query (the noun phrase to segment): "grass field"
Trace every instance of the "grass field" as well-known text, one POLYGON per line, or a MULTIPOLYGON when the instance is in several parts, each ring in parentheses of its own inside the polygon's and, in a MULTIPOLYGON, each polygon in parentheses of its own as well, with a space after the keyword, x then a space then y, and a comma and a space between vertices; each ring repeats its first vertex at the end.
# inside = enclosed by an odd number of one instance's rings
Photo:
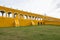
POLYGON ((40 26, 35 26, 23 27, 18 27, 6 28, 0 28, 0 40, 60 40, 60 26, 47 25, 38 25, 40 26))

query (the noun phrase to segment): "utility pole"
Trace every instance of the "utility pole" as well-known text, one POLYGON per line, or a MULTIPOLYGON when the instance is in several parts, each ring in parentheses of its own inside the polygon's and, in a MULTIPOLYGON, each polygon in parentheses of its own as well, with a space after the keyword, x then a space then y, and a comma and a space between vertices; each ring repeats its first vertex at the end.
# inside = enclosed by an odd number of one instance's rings
POLYGON ((44 13, 44 20, 46 20, 46 13, 44 13))

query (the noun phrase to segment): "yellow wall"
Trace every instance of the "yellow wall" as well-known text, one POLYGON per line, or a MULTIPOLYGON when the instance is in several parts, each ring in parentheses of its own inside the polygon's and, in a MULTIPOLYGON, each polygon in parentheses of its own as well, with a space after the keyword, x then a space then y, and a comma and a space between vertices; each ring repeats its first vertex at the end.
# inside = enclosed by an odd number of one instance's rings
POLYGON ((24 19, 20 19, 12 18, 8 18, 0 17, 0 27, 14 27, 25 26, 38 25, 42 23, 43 24, 49 24, 56 25, 60 25, 60 22, 52 21, 40 21, 34 20, 24 19))
POLYGON ((60 22, 56 21, 44 21, 45 24, 57 25, 60 25, 60 22))
POLYGON ((13 25, 13 28, 15 24, 14 23, 14 19, 10 18, 6 18, 0 17, 0 27, 12 27, 13 25))
POLYGON ((0 27, 12 27, 25 26, 29 26, 34 25, 38 25, 38 21, 37 20, 33 20, 21 19, 17 19, 13 18, 15 19, 11 18, 8 18, 0 17, 0 27), (32 22, 33 22, 33 23, 32 24, 32 22))
POLYGON ((36 25, 45 24, 49 24, 56 25, 60 25, 60 19, 47 16, 42 15, 34 14, 30 12, 20 11, 22 10, 17 10, 10 8, 0 6, 0 11, 4 11, 6 14, 6 18, 5 16, 4 18, 3 14, 1 17, 0 15, 0 27, 13 27, 26 26, 36 25), (8 14, 10 14, 7 12, 11 12, 12 16, 13 17, 7 17, 8 16, 10 15, 7 15, 8 14), (31 19, 31 18, 29 20, 28 16, 32 17, 32 18, 35 17, 35 19, 31 19), (27 16, 27 19, 24 19, 24 16, 27 16), (40 20, 36 20, 36 18, 40 18, 40 20), (16 17, 14 17, 14 15, 16 12, 16 17), (42 19, 42 20, 41 21, 41 19, 42 19))

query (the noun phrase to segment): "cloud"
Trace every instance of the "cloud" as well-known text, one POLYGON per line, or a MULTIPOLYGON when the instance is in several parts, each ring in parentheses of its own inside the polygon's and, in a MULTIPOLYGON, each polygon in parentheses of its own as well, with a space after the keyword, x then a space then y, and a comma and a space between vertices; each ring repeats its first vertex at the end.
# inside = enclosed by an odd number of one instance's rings
POLYGON ((57 18, 60 18, 60 0, 53 0, 52 2, 52 6, 51 4, 52 8, 50 10, 49 15, 57 18))

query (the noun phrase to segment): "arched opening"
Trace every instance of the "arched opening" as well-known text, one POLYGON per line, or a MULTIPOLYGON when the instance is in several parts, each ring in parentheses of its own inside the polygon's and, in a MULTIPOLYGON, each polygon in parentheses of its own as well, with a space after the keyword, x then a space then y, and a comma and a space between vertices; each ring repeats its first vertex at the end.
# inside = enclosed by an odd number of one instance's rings
POLYGON ((38 20, 37 16, 36 19, 37 20, 38 20))
POLYGON ((41 20, 41 18, 37 17, 37 20, 41 20))
POLYGON ((3 16, 6 17, 6 13, 5 12, 3 16))
POLYGON ((31 16, 31 20, 33 20, 33 16, 31 16))
POLYGON ((31 19, 31 16, 29 16, 29 19, 31 19))
POLYGON ((29 19, 30 19, 29 15, 28 18, 29 19))
POLYGON ((32 20, 34 20, 34 16, 32 16, 32 20))
POLYGON ((38 18, 38 20, 41 20, 41 18, 38 18))
POLYGON ((28 19, 27 15, 24 15, 24 19, 28 19))
POLYGON ((44 19, 40 18, 41 21, 44 19))
POLYGON ((34 19, 35 21, 35 16, 34 19))
POLYGON ((2 16, 2 13, 0 11, 0 16, 2 16))
POLYGON ((4 11, 0 11, 0 16, 3 16, 5 12, 4 11))
POLYGON ((14 18, 16 18, 17 14, 16 12, 14 15, 14 18))
POLYGON ((12 17, 12 13, 10 12, 8 12, 8 17, 12 17))
POLYGON ((24 15, 20 14, 19 16, 22 20, 24 17, 24 15))

